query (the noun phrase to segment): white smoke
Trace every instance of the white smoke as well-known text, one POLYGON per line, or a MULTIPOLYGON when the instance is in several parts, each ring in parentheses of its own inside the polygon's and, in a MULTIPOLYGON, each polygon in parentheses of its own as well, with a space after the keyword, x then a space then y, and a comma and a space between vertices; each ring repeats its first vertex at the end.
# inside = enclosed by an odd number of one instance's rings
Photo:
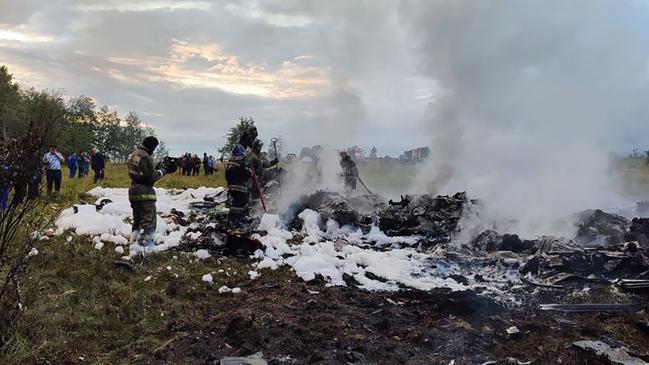
POLYGON ((449 193, 464 190, 484 203, 483 219, 503 220, 516 219, 518 223, 506 229, 525 235, 548 234, 569 235, 574 228, 567 219, 578 210, 615 205, 620 199, 616 191, 617 183, 611 173, 609 153, 621 145, 623 136, 639 129, 649 113, 649 90, 647 68, 649 53, 648 33, 644 27, 649 19, 649 5, 641 2, 588 1, 579 3, 556 1, 447 1, 403 1, 400 11, 402 22, 409 31, 423 74, 438 82, 443 89, 430 104, 424 128, 431 136, 431 159, 416 181, 415 190, 437 193, 449 193))

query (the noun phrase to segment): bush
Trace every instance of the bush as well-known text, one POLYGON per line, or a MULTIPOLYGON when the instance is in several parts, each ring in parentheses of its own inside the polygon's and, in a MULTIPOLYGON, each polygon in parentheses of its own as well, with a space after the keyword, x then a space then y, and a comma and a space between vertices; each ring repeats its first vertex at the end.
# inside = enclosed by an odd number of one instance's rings
POLYGON ((34 246, 48 222, 44 201, 38 198, 40 177, 40 152, 42 148, 42 142, 34 128, 20 139, 0 143, 0 191, 4 197, 3 203, 0 207, 0 346, 4 344, 5 339, 22 310, 23 279, 29 269, 29 258, 36 253, 34 246), (9 190, 13 190, 13 197, 9 199, 9 190))

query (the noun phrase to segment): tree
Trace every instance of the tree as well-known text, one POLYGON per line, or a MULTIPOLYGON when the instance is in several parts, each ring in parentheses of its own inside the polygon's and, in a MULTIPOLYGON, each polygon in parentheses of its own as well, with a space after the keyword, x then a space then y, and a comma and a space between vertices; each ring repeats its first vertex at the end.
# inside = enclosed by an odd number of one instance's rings
POLYGON ((125 160, 135 147, 148 135, 155 135, 155 131, 144 123, 134 111, 129 112, 123 121, 116 111, 103 106, 98 109, 93 99, 84 95, 65 100, 58 92, 38 91, 33 88, 24 90, 17 85, 6 67, 0 66, 0 124, 2 135, 1 142, 7 143, 23 136, 29 131, 36 131, 44 146, 57 143, 60 150, 66 153, 82 150, 90 150, 94 145, 113 161, 125 160))
POLYGON ((81 150, 88 150, 93 146, 95 137, 95 128, 97 124, 97 116, 95 102, 89 97, 81 95, 81 96, 69 99, 66 106, 67 110, 67 115, 66 122, 62 124, 57 143, 59 150, 65 153, 69 153, 81 150))
POLYGON ((164 141, 160 141, 158 146, 154 152, 154 156, 153 157, 155 161, 161 161, 166 157, 169 155, 169 151, 164 141))
POLYGON ((58 92, 38 91, 32 88, 22 93, 22 96, 17 120, 17 124, 13 126, 12 131, 14 138, 24 135, 29 130, 37 130, 44 145, 48 146, 55 143, 63 132, 61 127, 67 122, 68 115, 66 106, 64 100, 58 92))
POLYGON ((7 141, 7 129, 9 125, 13 124, 16 118, 17 106, 20 100, 21 94, 20 96, 18 85, 13 82, 13 77, 5 66, 0 66, 0 123, 2 128, 3 140, 7 141))
POLYGON ((222 158, 225 156, 230 154, 233 148, 237 145, 242 134, 249 129, 254 126, 254 120, 250 117, 240 117, 237 125, 233 126, 228 133, 224 136, 225 142, 224 146, 218 150, 222 158))

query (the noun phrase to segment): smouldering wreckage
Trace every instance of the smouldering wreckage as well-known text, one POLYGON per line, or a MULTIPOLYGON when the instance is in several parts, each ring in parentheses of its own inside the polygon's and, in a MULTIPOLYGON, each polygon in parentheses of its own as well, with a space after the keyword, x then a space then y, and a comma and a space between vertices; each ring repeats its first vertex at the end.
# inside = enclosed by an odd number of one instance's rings
POLYGON ((630 221, 623 217, 598 210, 580 212, 578 233, 575 238, 547 237, 524 239, 516 235, 487 230, 464 242, 458 242, 457 238, 464 225, 463 217, 480 212, 480 204, 463 193, 447 196, 403 196, 400 201, 385 200, 376 195, 346 197, 334 192, 320 191, 302 197, 280 214, 263 214, 254 219, 248 229, 232 229, 227 225, 226 190, 222 188, 205 188, 178 190, 156 189, 158 197, 157 246, 150 251, 128 242, 130 210, 126 189, 95 188, 88 193, 97 198, 96 204, 79 204, 62 212, 57 222, 58 231, 91 236, 97 250, 109 242, 124 261, 140 255, 171 250, 183 251, 201 260, 210 256, 243 255, 257 259, 249 274, 252 281, 264 270, 288 266, 304 281, 323 280, 326 286, 345 286, 383 292, 445 290, 449 292, 470 291, 512 310, 536 309, 565 312, 587 312, 640 311, 649 291, 649 218, 635 218, 630 221), (555 303, 547 300, 547 292, 558 292, 555 298, 571 298, 566 293, 585 293, 596 288, 606 288, 615 294, 617 302, 555 303))

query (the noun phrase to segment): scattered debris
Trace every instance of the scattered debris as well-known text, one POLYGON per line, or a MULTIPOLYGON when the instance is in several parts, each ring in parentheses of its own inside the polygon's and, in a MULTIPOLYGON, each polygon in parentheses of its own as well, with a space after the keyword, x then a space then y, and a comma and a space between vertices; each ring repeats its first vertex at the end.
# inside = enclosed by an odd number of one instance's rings
POLYGON ((262 352, 257 352, 257 353, 244 357, 225 357, 220 360, 219 364, 222 365, 267 365, 267 361, 265 360, 262 352))
POLYGON ((573 312, 607 312, 630 311, 636 311, 640 309, 640 305, 631 303, 627 304, 611 304, 595 303, 593 304, 541 304, 539 309, 546 311, 550 310, 554 311, 573 312))
POLYGON ((621 279, 620 282, 623 288, 628 290, 632 290, 649 289, 649 280, 627 279, 621 279))
POLYGON ((584 340, 573 342, 574 347, 593 352, 597 355, 606 358, 611 364, 618 365, 647 365, 649 363, 639 358, 629 355, 626 348, 614 348, 605 342, 599 341, 584 340))
POLYGON ((624 242, 628 230, 630 226, 629 221, 624 217, 604 212, 598 209, 596 210, 588 210, 578 214, 578 219, 581 223, 577 224, 579 228, 575 240, 579 244, 586 246, 605 246, 617 244, 624 242))
POLYGON ((208 274, 203 275, 202 277, 202 281, 206 282, 211 283, 213 282, 213 278, 211 274, 208 273, 208 274))
POLYGON ((33 257, 38 255, 39 253, 38 249, 37 249, 34 247, 33 246, 27 256, 28 257, 33 257))
POLYGON ((520 333, 520 330, 515 326, 513 326, 506 329, 507 334, 511 335, 515 335, 520 333))

